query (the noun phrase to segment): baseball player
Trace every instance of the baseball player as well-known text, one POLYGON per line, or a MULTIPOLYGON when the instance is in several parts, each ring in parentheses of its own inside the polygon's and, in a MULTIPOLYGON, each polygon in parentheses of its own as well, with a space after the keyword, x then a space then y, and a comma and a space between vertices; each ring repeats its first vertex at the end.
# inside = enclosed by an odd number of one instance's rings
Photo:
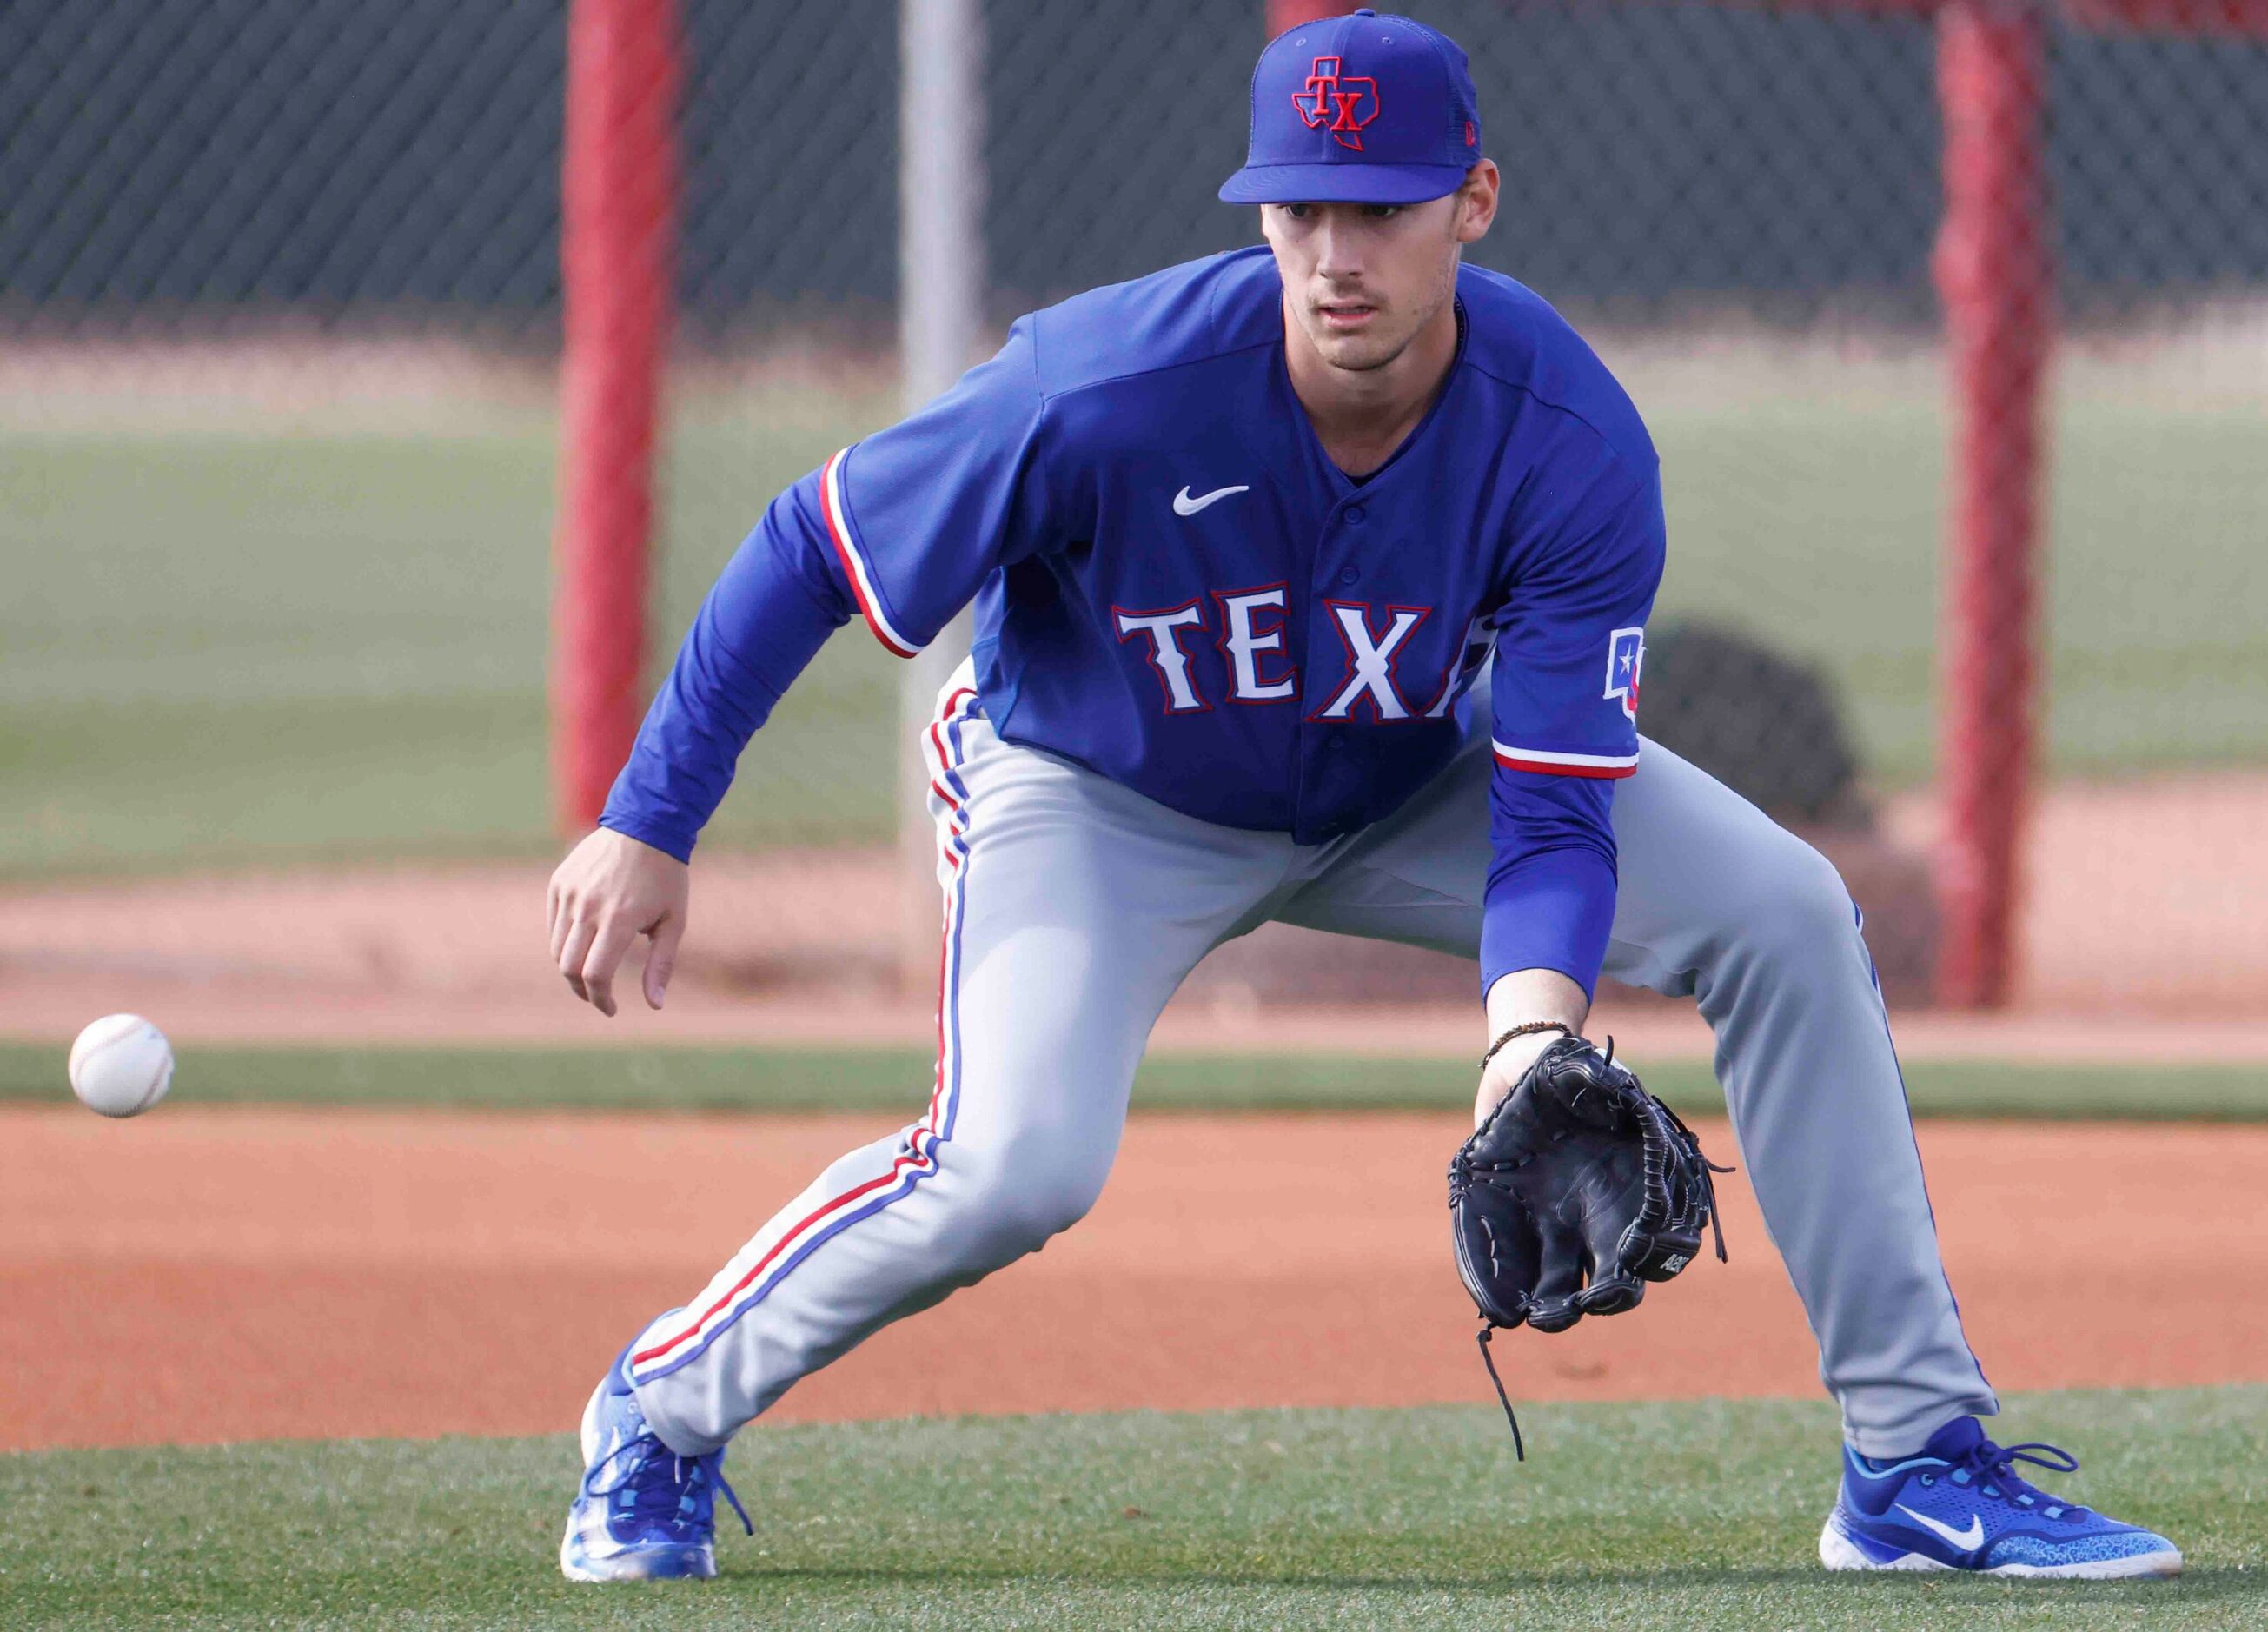
MULTIPOLYGON (((1476 1123, 1508 1126, 1553 1088, 1615 1074, 1580 1036, 1599 974, 1698 1000, 1750 1180, 1815 1333, 1846 1440, 1840 1492, 1820 1542, 1827 1566, 2107 1577, 2177 1572, 2170 1542, 2033 1488, 2017 1465, 2076 1466, 2050 1446, 1996 1447, 1976 1420, 1998 1412, 1948 1286, 1885 1014, 1850 896, 1823 858, 1701 771, 1637 734, 1645 636, 1666 541, 1657 459, 1639 415, 1601 362, 1546 303, 1513 280, 1460 264, 1496 217, 1499 188, 1463 52, 1424 25, 1367 11, 1293 29, 1268 46, 1253 77, 1249 157, 1219 197, 1258 208, 1264 244, 1082 295, 1015 322, 1000 352, 911 419, 839 452, 773 503, 706 598, 595 831, 559 866, 549 892, 550 951, 573 992, 609 1016, 626 949, 645 936, 644 998, 659 1009, 687 920, 689 856, 749 738, 828 636, 854 617, 893 655, 913 655, 973 601, 975 643, 922 735, 945 901, 934 1089, 917 1122, 836 1161, 769 1220, 704 1289, 634 1335, 593 1394, 561 1562, 582 1581, 713 1574, 713 1504, 727 1443, 797 1382, 877 1331, 1034 1251, 1087 1212, 1109 1172, 1146 1034, 1178 984, 1211 947, 1273 920, 1476 957, 1491 1047, 1476 1090, 1476 1123)), ((1494 1307, 1546 1330, 1624 1307, 1691 1251, 1554 1242, 1494 1307)), ((1699 1192, 1670 1200, 1687 1227, 1707 1217, 1699 1192)))

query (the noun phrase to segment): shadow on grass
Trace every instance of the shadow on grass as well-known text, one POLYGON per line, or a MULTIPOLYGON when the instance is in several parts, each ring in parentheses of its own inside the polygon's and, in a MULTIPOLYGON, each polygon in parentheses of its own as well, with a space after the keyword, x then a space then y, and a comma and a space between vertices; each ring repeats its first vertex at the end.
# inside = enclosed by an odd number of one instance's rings
POLYGON ((1977 1577, 1952 1573, 1832 1573, 1815 1564, 1766 1567, 1675 1565, 1653 1568, 1471 1572, 1431 1577, 1412 1573, 1281 1573, 1186 1569, 1061 1568, 1036 1562, 1030 1570, 863 1566, 720 1569, 719 1585, 746 1587, 792 1583, 814 1586, 1049 1584, 1097 1587, 1211 1587, 1231 1589, 1391 1592, 1541 1592, 1602 1589, 1664 1592, 1717 1589, 1824 1590, 1843 1592, 1902 1592, 1925 1600, 1951 1592, 1970 1602, 1984 1594, 2026 1604, 2090 1601, 2112 1595, 2140 1600, 2145 1594, 2190 1605, 2268 1599, 2268 1574, 2230 1566, 2189 1568, 2178 1578, 2097 1581, 1977 1577))

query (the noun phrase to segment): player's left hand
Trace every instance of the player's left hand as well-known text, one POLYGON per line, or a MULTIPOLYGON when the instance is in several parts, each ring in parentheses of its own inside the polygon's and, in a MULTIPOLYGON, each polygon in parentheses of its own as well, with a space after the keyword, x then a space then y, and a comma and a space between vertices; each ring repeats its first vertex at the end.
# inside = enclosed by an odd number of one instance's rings
POLYGON ((1475 1100, 1474 1122, 1476 1128, 1484 1124, 1510 1095, 1546 1047, 1559 1039, 1549 1032, 1540 1032, 1528 1036, 1510 1038, 1492 1051, 1484 1062, 1475 1100))

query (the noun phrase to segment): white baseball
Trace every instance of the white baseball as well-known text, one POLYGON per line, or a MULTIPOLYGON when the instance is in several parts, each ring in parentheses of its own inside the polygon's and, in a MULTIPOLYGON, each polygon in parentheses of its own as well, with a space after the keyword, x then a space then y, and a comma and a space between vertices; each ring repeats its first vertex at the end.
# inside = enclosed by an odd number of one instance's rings
POLYGON ((153 1024, 139 1016, 122 1013, 99 1018, 85 1028, 70 1048, 68 1072, 74 1094, 89 1108, 107 1117, 129 1118, 151 1108, 167 1094, 175 1062, 168 1040, 153 1024))

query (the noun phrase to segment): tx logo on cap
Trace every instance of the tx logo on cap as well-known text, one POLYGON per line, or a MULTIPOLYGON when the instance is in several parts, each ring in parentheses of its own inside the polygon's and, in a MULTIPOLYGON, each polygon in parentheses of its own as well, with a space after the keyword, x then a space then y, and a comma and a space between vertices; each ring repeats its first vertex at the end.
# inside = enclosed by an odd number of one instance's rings
POLYGON ((1334 55, 1315 57, 1302 91, 1293 93, 1291 99, 1307 129, 1328 129, 1340 145, 1357 151, 1364 151, 1359 132, 1378 116, 1380 105, 1375 79, 1366 77, 1341 77, 1341 58, 1334 55))

